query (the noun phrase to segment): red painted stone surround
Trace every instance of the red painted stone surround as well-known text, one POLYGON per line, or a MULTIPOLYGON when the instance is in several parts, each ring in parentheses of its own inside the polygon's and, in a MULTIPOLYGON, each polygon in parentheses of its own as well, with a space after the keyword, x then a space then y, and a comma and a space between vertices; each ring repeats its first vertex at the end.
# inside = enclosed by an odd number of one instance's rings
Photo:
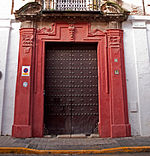
POLYGON ((105 32, 97 29, 92 31, 90 24, 86 23, 74 24, 58 23, 50 24, 49 28, 44 28, 36 30, 33 28, 22 28, 20 31, 20 44, 19 55, 18 70, 16 90, 15 111, 14 122, 12 132, 12 136, 15 137, 25 138, 26 137, 43 137, 43 128, 44 106, 44 82, 45 42, 93 42, 97 43, 98 77, 99 110, 99 131, 100 137, 125 137, 131 135, 129 122, 128 119, 128 114, 127 97, 126 86, 125 71, 124 60, 123 37, 123 31, 118 29, 110 29, 105 32), (30 76, 28 78, 27 76, 23 77, 21 75, 22 70, 22 66, 31 66, 30 76), (28 86, 23 88, 23 82, 28 82, 28 86))

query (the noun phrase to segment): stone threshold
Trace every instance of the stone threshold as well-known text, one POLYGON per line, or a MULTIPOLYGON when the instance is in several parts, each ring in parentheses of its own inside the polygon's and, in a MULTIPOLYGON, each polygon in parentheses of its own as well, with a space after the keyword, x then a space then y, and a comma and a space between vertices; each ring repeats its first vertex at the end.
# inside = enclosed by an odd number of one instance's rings
POLYGON ((93 134, 89 135, 83 134, 66 134, 62 135, 44 135, 44 138, 99 138, 99 134, 93 134))

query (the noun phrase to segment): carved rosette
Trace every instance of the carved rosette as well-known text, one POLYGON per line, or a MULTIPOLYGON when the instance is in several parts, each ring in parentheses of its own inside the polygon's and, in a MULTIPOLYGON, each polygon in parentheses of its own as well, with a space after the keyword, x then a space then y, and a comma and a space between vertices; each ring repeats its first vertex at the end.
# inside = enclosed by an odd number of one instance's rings
POLYGON ((70 35, 71 40, 74 40, 75 28, 74 24, 70 24, 68 28, 70 35))

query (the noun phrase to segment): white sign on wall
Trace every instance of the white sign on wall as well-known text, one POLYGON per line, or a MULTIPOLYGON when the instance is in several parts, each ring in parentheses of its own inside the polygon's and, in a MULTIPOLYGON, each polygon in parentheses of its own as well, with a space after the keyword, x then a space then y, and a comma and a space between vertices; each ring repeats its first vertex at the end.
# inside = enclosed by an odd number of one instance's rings
POLYGON ((22 76, 30 76, 30 66, 22 66, 22 76))

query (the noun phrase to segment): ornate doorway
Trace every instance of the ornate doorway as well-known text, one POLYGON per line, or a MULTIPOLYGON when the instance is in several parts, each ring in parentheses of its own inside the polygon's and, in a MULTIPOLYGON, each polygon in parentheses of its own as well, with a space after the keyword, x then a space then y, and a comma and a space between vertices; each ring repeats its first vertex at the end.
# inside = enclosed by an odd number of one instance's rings
POLYGON ((98 133, 98 83, 97 60, 97 44, 89 43, 65 43, 67 42, 61 43, 46 43, 45 66, 45 107, 44 112, 45 134, 78 134, 83 133, 85 134, 98 133))
MULTIPOLYGON (((128 112, 127 99, 126 88, 125 71, 124 62, 123 39, 123 31, 119 29, 111 29, 104 32, 98 29, 91 30, 91 25, 88 23, 79 23, 75 24, 61 23, 48 23, 48 27, 44 27, 36 29, 34 28, 22 28, 20 31, 20 43, 19 58, 16 91, 15 113, 13 129, 12 135, 15 137, 42 137, 44 133, 44 97, 45 69, 45 43, 52 42, 75 43, 73 44, 81 43, 83 44, 88 43, 87 47, 91 44, 95 43, 98 45, 92 50, 97 51, 97 67, 95 65, 90 67, 96 68, 95 73, 98 72, 98 112, 99 116, 98 127, 98 132, 101 137, 118 137, 131 136, 130 127, 128 119, 128 112), (23 67, 27 67, 29 69, 28 76, 22 76, 23 67)), ((72 114, 77 112, 72 111, 77 108, 73 108, 73 102, 71 97, 70 105, 71 102, 72 114)), ((78 93, 73 93, 71 89, 71 95, 77 95, 74 99, 81 99, 83 98, 78 98, 78 93)), ((75 87, 75 83, 76 79, 71 80, 71 84, 67 84, 75 87)), ((97 90, 92 91, 92 95, 95 99, 94 93, 96 95, 97 90)), ((75 126, 78 119, 78 116, 75 115, 75 126)), ((78 55, 75 49, 73 49, 74 55, 78 55)), ((86 55, 81 53, 84 57, 81 59, 87 59, 86 55)), ((78 112, 79 112, 81 116, 83 112, 78 108, 78 112)), ((91 109, 92 114, 97 112, 97 108, 93 113, 91 109)), ((97 117, 93 124, 97 123, 97 117)), ((78 68, 78 66, 72 67, 70 68, 78 68)), ((94 71, 89 69, 89 73, 94 71)), ((81 88, 79 94, 82 95, 81 88)), ((79 133, 75 130, 74 128, 74 133, 79 133)), ((73 76, 72 73, 68 76, 73 76)), ((83 76, 89 76, 88 74, 83 76)), ((96 101, 92 102, 96 104, 96 101)), ((58 127, 61 127, 60 123, 58 127)), ((84 67, 89 67, 85 65, 84 67)), ((56 96, 54 93, 52 95, 56 96)), ((85 103, 81 103, 82 105, 85 103)), ((95 74, 92 75, 96 76, 95 74)))

